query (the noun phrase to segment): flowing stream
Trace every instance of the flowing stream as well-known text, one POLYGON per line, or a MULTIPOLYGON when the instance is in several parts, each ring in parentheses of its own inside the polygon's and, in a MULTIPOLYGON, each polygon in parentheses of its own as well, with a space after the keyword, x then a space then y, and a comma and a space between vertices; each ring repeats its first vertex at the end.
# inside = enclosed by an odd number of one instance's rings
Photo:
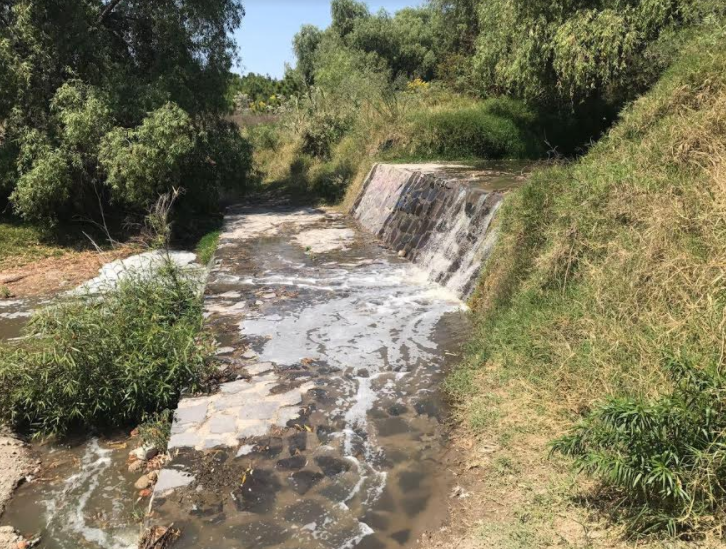
MULTIPOLYGON (((452 167, 378 166, 372 173, 351 217, 327 210, 262 205, 232 209, 228 214, 205 294, 205 316, 218 341, 219 368, 227 380, 216 394, 183 398, 175 415, 170 444, 173 459, 161 473, 153 495, 151 524, 174 525, 183 531, 177 548, 383 549, 411 546, 420 535, 444 523, 452 484, 445 467, 445 407, 439 387, 447 370, 457 362, 469 327, 464 301, 495 240, 490 226, 503 197, 500 191, 521 181, 520 171, 495 166, 476 174, 452 167)), ((147 500, 138 503, 125 462, 128 451, 113 443, 94 439, 74 448, 45 450, 44 462, 62 461, 49 478, 22 486, 2 520, 27 534, 42 534, 41 548, 68 549, 79 547, 119 549, 133 546, 139 509, 147 500)))

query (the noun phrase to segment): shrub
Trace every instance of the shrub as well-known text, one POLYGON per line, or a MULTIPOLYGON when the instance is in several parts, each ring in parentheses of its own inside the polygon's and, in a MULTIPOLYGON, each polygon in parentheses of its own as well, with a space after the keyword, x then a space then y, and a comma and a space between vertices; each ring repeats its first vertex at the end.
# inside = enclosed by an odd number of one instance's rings
POLYGON ((343 198, 350 183, 355 174, 356 170, 354 165, 344 160, 329 162, 318 166, 311 174, 309 189, 312 194, 329 203, 337 203, 343 198))
POLYGON ((146 416, 138 427, 138 434, 144 446, 152 446, 160 452, 166 452, 170 435, 174 412, 170 408, 162 411, 150 414, 146 416))
POLYGON ((416 111, 411 117, 410 143, 409 150, 414 157, 440 157, 448 159, 467 158, 519 158, 537 156, 541 149, 537 144, 531 128, 536 120, 536 115, 519 101, 503 99, 494 99, 464 107, 445 108, 438 110, 427 109, 416 111))
POLYGON ((278 128, 272 124, 259 124, 259 125, 251 127, 247 129, 248 135, 251 143, 254 148, 258 148, 272 150, 276 150, 280 144, 280 137, 278 128))
POLYGON ((131 274, 101 298, 90 296, 71 298, 39 311, 31 320, 25 344, 0 348, 0 421, 41 434, 63 434, 75 427, 121 426, 142 420, 147 414, 173 407, 184 390, 195 390, 199 388, 212 352, 209 339, 202 330, 202 309, 199 282, 169 262, 153 277, 131 274))
POLYGON ((130 204, 146 206, 160 193, 164 192, 167 184, 179 181, 182 160, 193 150, 194 144, 191 119, 188 114, 176 105, 170 103, 149 114, 136 129, 116 128, 104 138, 100 151, 99 160, 107 173, 106 183, 111 187, 113 195, 118 199, 130 204))
POLYGON ((639 533, 665 528, 672 534, 692 526, 701 518, 723 512, 725 492, 723 482, 726 477, 726 401, 723 397, 726 390, 726 378, 718 368, 699 369, 682 357, 668 359, 665 367, 675 385, 671 393, 653 401, 631 398, 612 398, 592 411, 568 434, 555 441, 553 450, 576 458, 577 467, 603 481, 606 485, 615 489, 622 504, 617 507, 627 511, 630 527, 639 533))
POLYGON ((302 152, 311 156, 324 159, 329 158, 333 147, 343 136, 350 123, 335 114, 323 112, 324 113, 313 113, 302 133, 302 152))

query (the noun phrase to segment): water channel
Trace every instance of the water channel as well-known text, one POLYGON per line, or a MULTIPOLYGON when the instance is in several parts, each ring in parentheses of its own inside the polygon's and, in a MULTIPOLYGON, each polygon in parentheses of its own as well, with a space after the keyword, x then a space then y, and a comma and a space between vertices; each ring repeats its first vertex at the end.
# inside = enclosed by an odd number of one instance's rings
MULTIPOLYGON (((443 523, 452 484, 444 465, 446 412, 439 387, 447 370, 458 360, 469 322, 461 295, 433 281, 425 265, 416 265, 384 245, 349 216, 328 210, 262 205, 235 208, 229 212, 205 293, 205 316, 218 341, 220 366, 229 380, 218 393, 183 399, 177 411, 170 444, 172 461, 160 475, 146 524, 173 524, 183 532, 176 548, 384 549, 411 546, 422 533, 443 523)), ((91 439, 77 445, 36 448, 44 464, 43 478, 20 487, 0 524, 11 524, 28 536, 41 534, 43 549, 123 549, 135 547, 140 521, 149 500, 138 500, 126 463, 129 449, 124 439, 91 439)), ((492 215, 487 213, 474 233, 461 220, 454 225, 461 234, 462 256, 478 262, 490 247, 485 238, 492 215)), ((467 197, 448 200, 457 215, 473 218, 467 197)), ((441 269, 443 253, 421 248, 420 257, 435 257, 436 269, 441 269)), ((451 238, 431 236, 430 246, 453 246, 451 238)), ((17 332, 0 315, 0 330, 5 338, 17 332)), ((446 271, 470 267, 453 257, 446 271)))

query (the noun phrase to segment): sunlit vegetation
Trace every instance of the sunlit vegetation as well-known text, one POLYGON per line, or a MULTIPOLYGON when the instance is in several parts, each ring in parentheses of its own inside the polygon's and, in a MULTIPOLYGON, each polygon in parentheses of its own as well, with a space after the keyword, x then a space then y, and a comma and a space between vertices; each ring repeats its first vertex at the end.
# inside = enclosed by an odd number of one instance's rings
POLYGON ((129 426, 175 405, 182 391, 199 388, 207 372, 213 352, 212 339, 202 331, 201 281, 169 262, 153 276, 139 274, 127 277, 118 286, 101 297, 84 295, 67 298, 36 313, 27 328, 28 339, 0 347, 0 422, 39 435, 63 435, 74 429, 103 428, 129 426))
POLYGON ((483 276, 474 305, 479 325, 465 366, 449 379, 449 387, 470 423, 480 416, 480 393, 518 388, 509 395, 534 407, 562 432, 581 417, 582 422, 557 442, 554 449, 576 457, 576 466, 602 482, 613 517, 624 518, 632 535, 665 530, 682 536, 718 531, 723 503, 723 428, 716 418, 721 416, 726 248, 724 236, 726 133, 722 118, 726 101, 726 32, 715 22, 689 35, 680 55, 652 90, 623 112, 621 121, 579 162, 538 171, 522 190, 512 195, 502 214, 500 243, 483 276))
POLYGON ((244 11, 239 1, 137 3, 68 0, 59 2, 22 0, 0 3, 0 127, 0 207, 9 201, 12 211, 25 220, 49 226, 77 217, 102 222, 105 215, 141 216, 158 195, 181 186, 187 191, 180 207, 202 212, 216 209, 219 190, 225 187, 245 188, 250 170, 250 149, 233 126, 222 119, 227 110, 226 96, 235 45, 230 33, 239 25, 244 11))

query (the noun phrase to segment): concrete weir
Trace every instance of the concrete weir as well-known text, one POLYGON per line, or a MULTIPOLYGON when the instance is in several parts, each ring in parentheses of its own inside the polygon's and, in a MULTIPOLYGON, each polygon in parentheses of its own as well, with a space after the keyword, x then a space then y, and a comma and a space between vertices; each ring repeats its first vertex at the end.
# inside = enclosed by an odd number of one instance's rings
POLYGON ((478 269, 470 266, 485 256, 478 241, 485 240, 502 192, 475 188, 458 168, 455 175, 443 177, 445 169, 381 166, 374 168, 351 216, 321 209, 285 207, 237 207, 229 210, 205 293, 205 316, 217 339, 221 385, 216 393, 182 399, 176 412, 169 447, 173 458, 159 476, 151 505, 151 523, 180 527, 182 536, 175 548, 390 548, 410 545, 425 531, 443 523, 450 486, 442 462, 442 405, 438 387, 449 361, 455 360, 468 325, 461 297, 467 294, 478 269), (440 244, 449 247, 441 260, 432 249, 440 244), (468 275, 458 275, 462 266, 470 270, 468 275), (459 260, 450 257, 456 244, 459 260))

